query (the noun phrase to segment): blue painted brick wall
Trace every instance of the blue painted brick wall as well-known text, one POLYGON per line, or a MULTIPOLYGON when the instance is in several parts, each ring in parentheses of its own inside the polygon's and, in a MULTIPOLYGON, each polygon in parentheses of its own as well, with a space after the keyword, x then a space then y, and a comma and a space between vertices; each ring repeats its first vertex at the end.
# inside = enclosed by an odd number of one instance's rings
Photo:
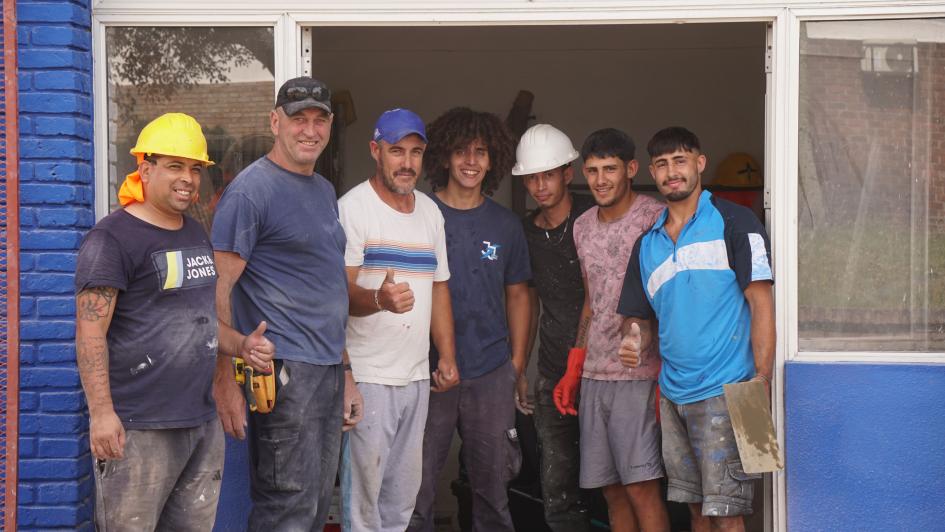
POLYGON ((19 62, 21 243, 21 350, 18 526, 23 530, 52 529, 91 529, 93 487, 84 400, 75 364, 73 280, 76 250, 86 230, 94 224, 91 40, 89 0, 17 0, 19 62))

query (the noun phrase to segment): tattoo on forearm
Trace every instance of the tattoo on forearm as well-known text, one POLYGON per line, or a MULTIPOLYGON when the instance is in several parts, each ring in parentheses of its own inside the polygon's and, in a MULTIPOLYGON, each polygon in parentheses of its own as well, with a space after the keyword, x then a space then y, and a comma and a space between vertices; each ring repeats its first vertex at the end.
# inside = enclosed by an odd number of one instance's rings
POLYGON ((576 345, 584 345, 590 322, 590 316, 583 316, 579 324, 578 329, 576 340, 576 345))
POLYGON ((77 338, 76 345, 77 365, 83 385, 86 390, 88 399, 90 403, 99 398, 101 393, 109 389, 109 377, 108 373, 109 367, 107 341, 105 337, 95 336, 77 338))
POLYGON ((107 318, 113 301, 117 293, 117 289, 110 287, 95 287, 84 290, 78 294, 76 307, 78 319, 92 322, 102 320, 107 318))

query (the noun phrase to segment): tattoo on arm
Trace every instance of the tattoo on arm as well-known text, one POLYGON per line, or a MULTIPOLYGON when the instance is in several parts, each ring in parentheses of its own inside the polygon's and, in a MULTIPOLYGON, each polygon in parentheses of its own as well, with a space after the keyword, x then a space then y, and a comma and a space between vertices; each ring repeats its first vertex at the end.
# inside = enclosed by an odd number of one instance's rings
POLYGON ((90 321, 94 322, 108 318, 112 302, 117 294, 117 289, 112 287, 95 287, 81 291, 77 297, 77 313, 80 320, 90 321))
POLYGON ((586 339, 591 317, 587 315, 581 317, 582 318, 579 324, 576 339, 576 345, 581 346, 586 346, 586 339))
POLYGON ((109 383, 109 354, 106 336, 117 300, 117 287, 96 287, 83 290, 76 296, 76 361, 90 411, 111 408, 111 397, 109 383))
POLYGON ((94 334, 90 335, 83 334, 76 337, 76 359, 80 377, 85 394, 90 413, 97 411, 113 408, 110 389, 109 366, 109 357, 106 336, 94 334))
POLYGON ((85 382, 88 378, 88 383, 93 385, 104 384, 108 384, 108 351, 106 337, 89 337, 77 339, 77 362, 80 375, 85 382))

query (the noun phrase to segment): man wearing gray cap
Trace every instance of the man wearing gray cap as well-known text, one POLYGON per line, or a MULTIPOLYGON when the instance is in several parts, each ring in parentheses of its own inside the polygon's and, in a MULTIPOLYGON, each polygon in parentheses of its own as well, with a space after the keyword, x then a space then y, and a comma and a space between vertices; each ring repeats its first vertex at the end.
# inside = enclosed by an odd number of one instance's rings
POLYGON ((369 148, 377 166, 374 175, 345 194, 339 201, 341 221, 347 236, 345 256, 350 304, 346 343, 354 376, 366 404, 366 418, 344 438, 342 461, 343 528, 348 531, 402 531, 407 527, 421 482, 423 437, 431 391, 446 391, 458 382, 459 374, 456 368, 452 311, 447 281, 449 277, 443 215, 429 197, 414 190, 422 167, 422 158, 427 143, 424 125, 419 116, 406 109, 392 109, 379 116, 369 148), (428 358, 431 337, 441 355, 431 381, 428 358))
MULTIPOLYGON (((221 339, 225 333, 256 337, 262 333, 276 346, 272 367, 258 362, 251 351, 245 361, 261 372, 274 371, 277 391, 274 409, 268 413, 253 412, 249 419, 252 510, 248 530, 321 530, 327 517, 338 464, 342 427, 351 428, 361 417, 361 399, 344 353, 344 337, 349 305, 344 260, 345 238, 332 185, 314 171, 316 161, 329 140, 332 121, 330 90, 322 83, 307 76, 287 81, 279 90, 274 110, 270 114, 270 128, 276 140, 270 152, 244 169, 223 193, 215 214, 211 236, 218 276, 216 300, 221 339)), ((244 399, 234 380, 229 357, 219 355, 213 393, 225 432, 243 439, 247 425, 244 399)))

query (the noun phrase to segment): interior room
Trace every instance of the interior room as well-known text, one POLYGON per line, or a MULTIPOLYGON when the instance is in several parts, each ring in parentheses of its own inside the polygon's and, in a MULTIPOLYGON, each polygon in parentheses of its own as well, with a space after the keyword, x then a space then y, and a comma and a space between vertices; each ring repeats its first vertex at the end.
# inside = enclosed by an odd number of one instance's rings
MULTIPOLYGON (((763 169, 764 145, 765 55, 765 23, 757 23, 578 26, 312 27, 312 74, 328 83, 350 108, 338 118, 346 124, 336 147, 339 194, 369 176, 374 167, 367 148, 376 117, 388 108, 409 107, 429 122, 454 105, 494 112, 504 118, 526 110, 529 124, 549 123, 568 133, 578 150, 586 134, 603 127, 615 127, 627 131, 635 141, 641 167, 635 185, 653 184, 647 170, 646 142, 655 131, 670 125, 683 125, 699 135, 709 160, 705 183, 713 181, 720 163, 731 154, 744 153, 763 169), (530 105, 514 107, 520 90, 532 94, 530 105)), ((514 208, 511 180, 506 180, 494 196, 499 202, 514 208)), ((747 175, 756 189, 761 174, 747 175)), ((577 189, 583 179, 577 171, 577 189)))
MULTIPOLYGON (((698 134, 709 161, 703 181, 761 214, 764 157, 766 24, 762 23, 727 23, 719 24, 683 24, 556 26, 311 27, 311 73, 331 86, 338 104, 332 157, 319 161, 323 173, 335 182, 340 195, 373 173, 375 165, 368 148, 376 118, 387 108, 408 107, 429 122, 453 106, 464 106, 496 113, 516 129, 525 115, 528 126, 548 122, 568 134, 579 151, 584 138, 597 128, 614 127, 628 132, 636 143, 640 170, 633 185, 643 193, 657 194, 647 168, 646 142, 657 130, 670 125, 683 125, 698 134)), ((438 530, 464 529, 461 507, 457 513, 458 487, 450 483, 459 475, 458 459, 450 458, 437 490, 438 530)), ((508 176, 493 198, 520 213, 534 205, 514 178, 508 176)), ((525 485, 512 500, 514 517, 533 526, 540 513, 540 502, 528 504, 533 495, 525 485)), ((674 511, 674 530, 688 530, 685 506, 674 511)), ((762 531, 763 497, 757 496, 758 509, 749 529, 762 531)), ((579 160, 572 189, 586 193, 579 160)), ((595 523, 605 527, 606 510, 592 507, 595 523)), ((458 455, 459 439, 455 437, 453 451, 458 455)), ((536 354, 529 371, 534 375, 536 354)), ((429 191, 429 185, 421 182, 420 188, 429 191)))

